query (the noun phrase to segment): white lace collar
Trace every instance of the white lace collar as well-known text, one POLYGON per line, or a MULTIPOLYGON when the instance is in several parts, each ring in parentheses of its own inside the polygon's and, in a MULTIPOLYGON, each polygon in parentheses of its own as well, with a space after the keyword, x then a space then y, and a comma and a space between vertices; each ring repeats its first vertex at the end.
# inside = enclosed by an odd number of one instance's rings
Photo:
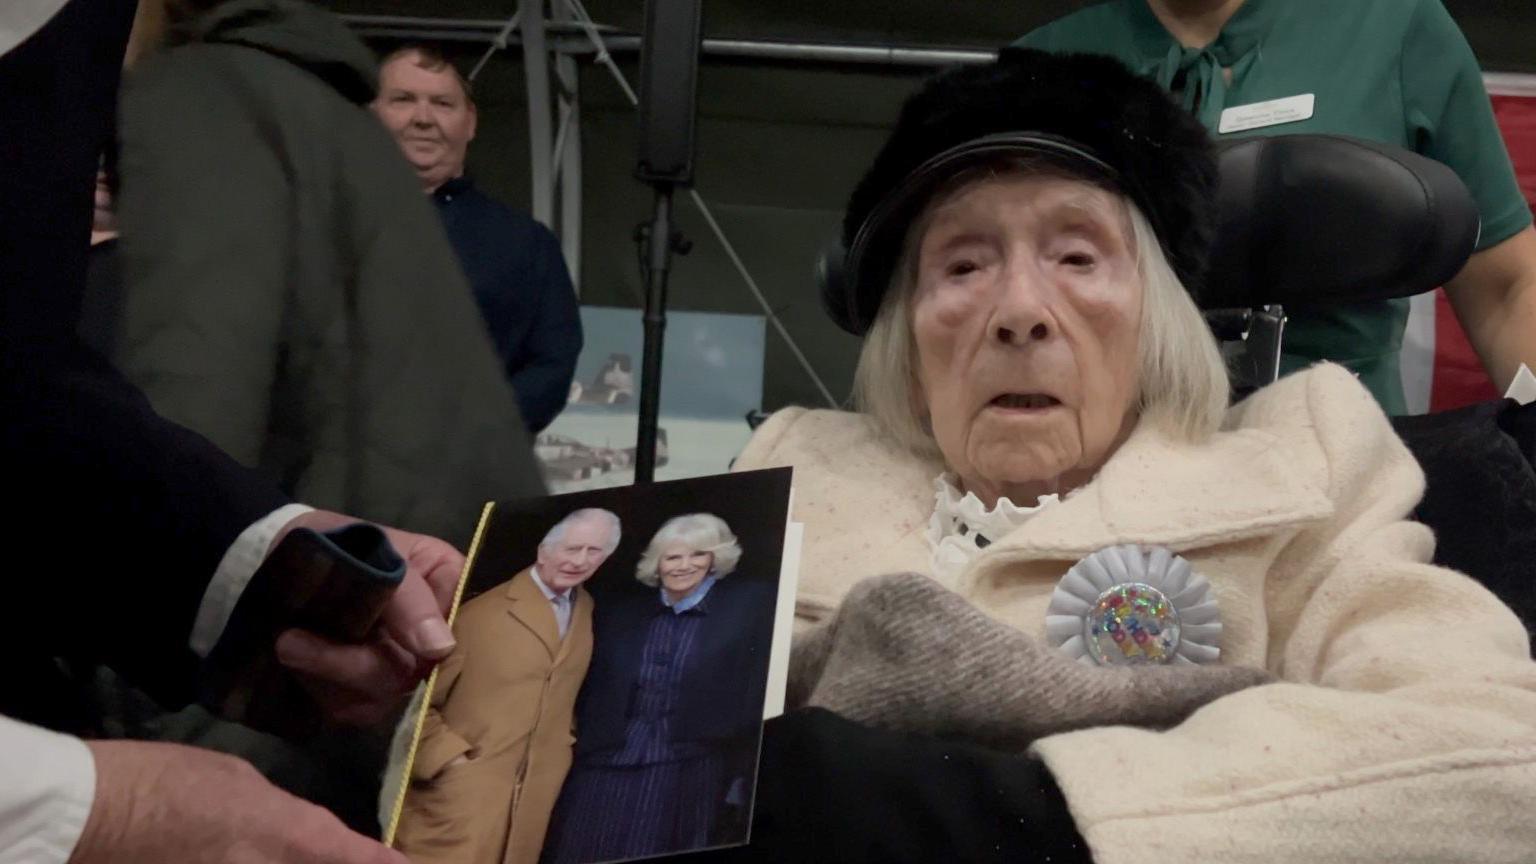
POLYGON ((1041 496, 1033 507, 1019 507, 1007 498, 1000 498, 990 510, 973 492, 960 492, 956 475, 945 472, 934 479, 935 507, 928 526, 927 538, 933 550, 932 559, 934 575, 941 578, 954 577, 990 543, 1006 535, 1046 507, 1059 502, 1059 496, 1053 493, 1041 496))

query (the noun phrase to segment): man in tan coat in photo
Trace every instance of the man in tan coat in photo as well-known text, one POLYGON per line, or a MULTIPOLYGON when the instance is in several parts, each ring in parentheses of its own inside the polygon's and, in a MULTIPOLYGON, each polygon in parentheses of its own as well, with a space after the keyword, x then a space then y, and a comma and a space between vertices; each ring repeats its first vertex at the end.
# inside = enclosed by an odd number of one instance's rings
POLYGON ((580 586, 603 564, 620 542, 620 520, 605 509, 583 509, 572 512, 550 530, 538 548, 537 563, 463 605, 454 626, 458 646, 440 668, 425 719, 394 844, 417 864, 533 864, 539 858, 550 814, 572 760, 574 704, 591 659, 593 600, 580 586))

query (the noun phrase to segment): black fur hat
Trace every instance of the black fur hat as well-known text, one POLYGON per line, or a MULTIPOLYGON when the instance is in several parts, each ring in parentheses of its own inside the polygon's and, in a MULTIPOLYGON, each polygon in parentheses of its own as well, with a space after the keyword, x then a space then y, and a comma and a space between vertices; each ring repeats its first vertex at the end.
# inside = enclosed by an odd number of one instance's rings
POLYGON ((850 198, 843 224, 842 248, 822 263, 822 296, 834 320, 845 330, 860 336, 871 326, 901 251, 907 229, 936 187, 961 169, 1008 154, 1033 153, 1128 196, 1148 218, 1175 273, 1197 297, 1214 232, 1217 171, 1213 146, 1205 129, 1155 84, 1134 74, 1114 58, 1094 55, 1055 55, 1029 49, 1007 48, 994 63, 952 69, 935 76, 905 102, 893 132, 850 198))

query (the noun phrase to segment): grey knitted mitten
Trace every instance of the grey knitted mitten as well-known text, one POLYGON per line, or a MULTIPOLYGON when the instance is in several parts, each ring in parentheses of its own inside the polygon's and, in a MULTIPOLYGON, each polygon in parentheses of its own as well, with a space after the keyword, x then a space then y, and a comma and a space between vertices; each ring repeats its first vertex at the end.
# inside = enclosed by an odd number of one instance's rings
POLYGON ((788 707, 819 706, 870 726, 965 740, 1004 750, 1021 750, 1041 736, 1100 725, 1172 726, 1215 698, 1272 680, 1266 671, 1232 666, 1142 666, 1134 668, 1089 666, 987 616, 965 599, 923 575, 908 573, 866 579, 850 591, 832 620, 797 639, 790 663, 788 707))

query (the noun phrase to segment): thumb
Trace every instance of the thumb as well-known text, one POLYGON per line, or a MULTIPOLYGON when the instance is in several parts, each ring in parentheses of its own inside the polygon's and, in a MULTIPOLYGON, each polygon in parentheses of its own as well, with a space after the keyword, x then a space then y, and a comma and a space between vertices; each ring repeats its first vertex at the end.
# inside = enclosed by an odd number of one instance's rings
POLYGON ((450 654, 455 646, 455 639, 441 611, 437 597, 420 574, 413 571, 407 573, 383 611, 381 621, 387 633, 408 650, 421 659, 431 661, 440 660, 450 654))
POLYGON ((365 864, 411 864, 406 856, 400 851, 372 842, 368 857, 365 860, 365 864))

